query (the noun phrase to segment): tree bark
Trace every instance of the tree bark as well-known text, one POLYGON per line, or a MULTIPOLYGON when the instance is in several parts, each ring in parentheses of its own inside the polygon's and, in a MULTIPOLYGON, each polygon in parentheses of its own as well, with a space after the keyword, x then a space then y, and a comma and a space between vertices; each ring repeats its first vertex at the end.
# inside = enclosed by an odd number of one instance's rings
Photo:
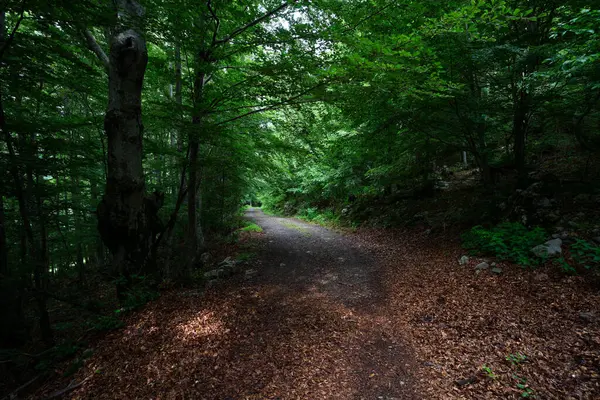
POLYGON ((7 277, 10 273, 9 269, 8 260, 8 252, 6 232, 6 222, 4 208, 4 198, 3 194, 0 194, 0 276, 7 277))
POLYGON ((142 162, 143 150, 142 146, 143 138, 142 109, 141 105, 143 81, 148 59, 146 41, 136 29, 128 29, 118 33, 112 38, 109 57, 109 101, 104 123, 108 149, 107 178, 105 193, 97 209, 98 227, 103 241, 113 255, 113 272, 120 277, 117 287, 117 294, 122 302, 130 281, 130 276, 135 268, 142 269, 146 268, 152 238, 151 221, 157 217, 159 203, 145 196, 145 182, 142 162))
POLYGON ((528 121, 529 105, 529 97, 528 93, 524 91, 520 91, 517 99, 515 105, 513 120, 513 127, 512 132, 514 140, 514 149, 515 165, 518 175, 518 186, 522 188, 527 185, 526 156, 526 138, 528 121))

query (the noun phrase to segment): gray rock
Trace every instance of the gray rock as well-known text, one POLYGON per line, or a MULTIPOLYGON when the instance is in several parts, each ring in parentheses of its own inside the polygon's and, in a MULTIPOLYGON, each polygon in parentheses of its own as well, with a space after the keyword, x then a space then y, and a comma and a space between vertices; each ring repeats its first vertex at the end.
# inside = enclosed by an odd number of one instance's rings
POLYGON ((469 257, 465 255, 463 255, 459 260, 459 265, 466 265, 469 261, 469 257))
POLYGON ((550 212, 546 217, 547 220, 551 222, 556 222, 560 220, 560 216, 556 213, 554 212, 550 212))
POLYGON ((245 271, 245 278, 248 279, 249 279, 257 275, 258 271, 254 269, 249 269, 245 271))
POLYGON ((284 263, 280 263, 280 267, 284 267, 287 265, 284 263))
POLYGON ((228 257, 222 261, 218 264, 218 267, 228 266, 232 266, 230 265, 235 264, 235 261, 230 258, 232 257, 228 257))
POLYGON ((496 267, 497 265, 497 263, 496 262, 492 262, 491 265, 491 267, 496 267))
POLYGON ((475 267, 478 270, 482 270, 487 269, 489 268, 489 264, 487 262, 483 262, 479 264, 475 267))
POLYGON ((219 269, 218 270, 220 279, 221 278, 226 278, 232 275, 233 273, 231 269, 231 268, 225 266, 219 269))
POLYGON ((503 269, 498 267, 494 267, 496 268, 492 268, 491 271, 492 272, 495 274, 501 274, 503 271, 503 269))
POLYGON ((219 278, 219 270, 211 270, 206 272, 203 275, 206 280, 216 279, 219 278))
POLYGON ((545 197, 543 197, 543 198, 539 200, 537 204, 538 206, 543 208, 547 208, 551 207, 551 203, 549 199, 545 197))
POLYGON ((538 257, 542 258, 546 258, 560 255, 562 252, 562 240, 559 238, 554 238, 556 239, 549 240, 544 244, 534 247, 531 251, 538 257))

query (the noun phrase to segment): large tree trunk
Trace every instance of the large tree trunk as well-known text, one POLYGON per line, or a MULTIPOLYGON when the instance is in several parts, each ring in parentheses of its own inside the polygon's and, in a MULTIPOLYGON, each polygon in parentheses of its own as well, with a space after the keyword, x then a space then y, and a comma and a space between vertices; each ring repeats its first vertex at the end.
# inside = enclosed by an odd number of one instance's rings
MULTIPOLYGON (((188 234, 189 270, 196 261, 198 254, 202 249, 204 243, 201 226, 201 222, 198 216, 199 210, 199 199, 201 195, 199 192, 199 140, 197 132, 193 132, 190 136, 190 153, 188 185, 188 234)), ((203 70, 210 61, 210 53, 206 52, 200 51, 197 60, 193 99, 194 107, 194 114, 191 122, 198 127, 196 131, 201 129, 203 115, 201 105, 206 76, 203 70)))
POLYGON ((106 190, 97 210, 99 222, 98 226, 103 241, 113 255, 113 272, 120 276, 117 292, 121 300, 129 284, 131 271, 144 268, 149 253, 151 240, 150 221, 155 218, 159 207, 154 206, 151 199, 145 198, 145 182, 142 161, 143 152, 142 148, 143 132, 141 101, 143 81, 148 59, 146 43, 142 35, 132 28, 117 34, 112 38, 109 57, 109 102, 104 123, 104 127, 108 143, 108 165, 106 190))

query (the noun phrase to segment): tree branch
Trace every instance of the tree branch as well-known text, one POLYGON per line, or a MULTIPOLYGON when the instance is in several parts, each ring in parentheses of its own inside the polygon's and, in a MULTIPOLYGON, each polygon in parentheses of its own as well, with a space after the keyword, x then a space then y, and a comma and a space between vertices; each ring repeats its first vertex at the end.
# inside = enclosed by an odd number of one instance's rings
MULTIPOLYGON (((0 50, 0 60, 1 60, 3 56, 5 51, 10 45, 14 39, 16 33, 21 23, 24 18, 25 6, 25 2, 23 1, 19 17, 11 33, 8 38, 3 44, 1 49, 0 50)), ((2 35, 3 37, 4 32, 1 32, 0 35, 2 35)))
POLYGON ((215 46, 216 45, 224 44, 228 42, 248 29, 255 26, 268 19, 290 5, 287 1, 278 7, 264 14, 258 18, 235 30, 231 34, 224 38, 220 40, 213 42, 215 46))
POLYGON ((97 57, 101 62, 106 70, 107 72, 109 68, 109 59, 104 51, 97 42, 90 30, 86 28, 82 30, 82 33, 85 38, 88 49, 95 53, 97 57))
POLYGON ((215 27, 213 33, 211 44, 211 47, 214 47, 216 45, 218 32, 220 27, 220 20, 212 7, 211 0, 207 0, 207 7, 211 15, 215 21, 215 27))
POLYGON ((325 82, 322 82, 297 95, 291 97, 278 103, 273 104, 259 109, 248 112, 215 124, 215 126, 219 126, 254 114, 274 109, 280 106, 286 105, 310 92, 311 91, 321 86, 325 85, 325 82))

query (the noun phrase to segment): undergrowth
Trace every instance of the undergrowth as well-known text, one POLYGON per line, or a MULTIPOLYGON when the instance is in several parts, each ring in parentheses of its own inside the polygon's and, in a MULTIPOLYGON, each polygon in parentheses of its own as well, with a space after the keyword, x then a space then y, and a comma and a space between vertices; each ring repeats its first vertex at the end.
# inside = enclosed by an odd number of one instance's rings
POLYGON ((531 249, 547 240, 547 232, 542 228, 538 227, 529 229, 520 223, 510 222, 504 222, 490 229, 487 229, 481 226, 476 226, 462 235, 463 242, 463 246, 475 255, 489 255, 494 256, 501 260, 511 261, 523 266, 530 266, 540 264, 543 260, 534 256, 531 252, 531 249))

